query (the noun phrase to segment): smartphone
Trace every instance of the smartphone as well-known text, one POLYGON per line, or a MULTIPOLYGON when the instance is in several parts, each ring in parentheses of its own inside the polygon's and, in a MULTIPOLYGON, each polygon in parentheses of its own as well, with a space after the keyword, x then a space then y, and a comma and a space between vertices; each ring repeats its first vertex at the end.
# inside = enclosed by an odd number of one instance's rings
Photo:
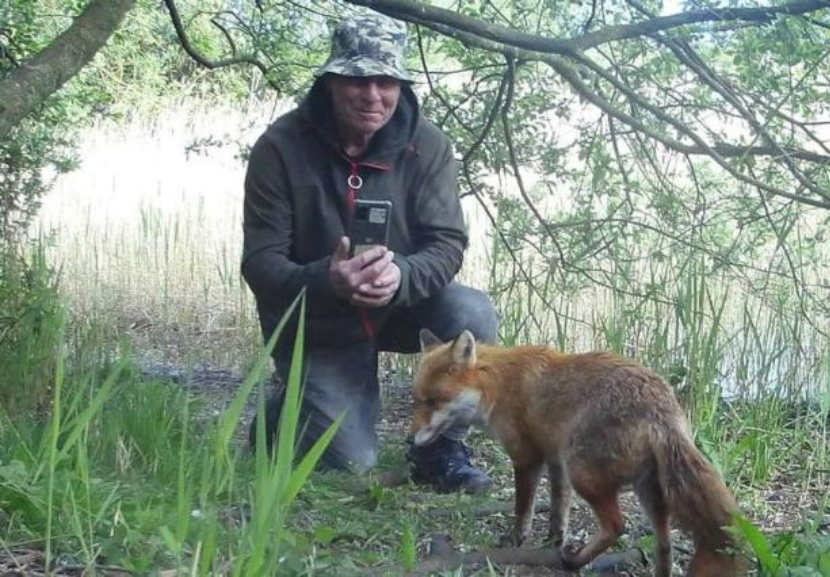
POLYGON ((357 199, 349 233, 350 243, 350 258, 376 245, 386 246, 388 242, 392 205, 391 201, 385 200, 371 200, 357 199))

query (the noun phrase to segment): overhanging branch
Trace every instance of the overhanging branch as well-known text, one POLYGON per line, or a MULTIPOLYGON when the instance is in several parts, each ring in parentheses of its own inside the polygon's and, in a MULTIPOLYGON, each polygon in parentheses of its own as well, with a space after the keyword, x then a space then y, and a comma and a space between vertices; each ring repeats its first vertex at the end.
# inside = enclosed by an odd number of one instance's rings
POLYGON ((780 15, 796 16, 806 14, 830 7, 830 0, 801 0, 778 6, 745 8, 709 9, 653 18, 644 21, 607 27, 575 37, 563 39, 547 38, 518 31, 514 29, 471 18, 450 10, 411 0, 346 0, 350 3, 365 6, 399 19, 426 24, 439 24, 508 46, 550 54, 570 55, 611 42, 642 37, 684 26, 713 22, 742 22, 763 23, 770 22, 780 15))
MULTIPOLYGON (((830 202, 823 197, 815 198, 777 188, 743 173, 728 163, 728 159, 756 156, 779 157, 783 153, 790 159, 799 159, 823 165, 830 164, 830 156, 795 148, 769 145, 759 146, 741 146, 724 143, 709 143, 683 123, 667 114, 603 70, 575 48, 576 44, 563 44, 571 41, 545 39, 486 23, 446 10, 407 0, 347 0, 352 3, 367 6, 392 16, 430 28, 444 35, 452 37, 467 45, 502 54, 512 59, 545 62, 581 96, 609 115, 670 149, 683 154, 708 156, 735 178, 768 193, 825 209, 830 208, 830 202), (613 105, 588 85, 583 78, 583 74, 594 74, 621 92, 634 105, 648 111, 659 121, 674 128, 692 142, 683 142, 667 135, 666 131, 655 129, 613 105), (581 72, 562 56, 542 49, 548 42, 548 48, 557 48, 582 65, 581 72), (529 50, 516 44, 532 46, 529 50)), ((808 0, 777 7, 710 12, 724 17, 760 20, 762 14, 798 14, 830 5, 830 0, 808 0)), ((649 20, 661 22, 676 22, 675 16, 649 20)), ((593 33, 595 37, 603 31, 593 33)))

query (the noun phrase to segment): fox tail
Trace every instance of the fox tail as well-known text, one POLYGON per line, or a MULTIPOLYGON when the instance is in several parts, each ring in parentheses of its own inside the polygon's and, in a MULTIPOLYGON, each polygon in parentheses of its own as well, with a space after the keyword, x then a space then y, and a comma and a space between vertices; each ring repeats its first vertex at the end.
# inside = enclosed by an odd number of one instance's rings
POLYGON ((732 525, 738 509, 735 499, 712 464, 706 460, 680 426, 668 428, 658 455, 658 473, 661 485, 673 515, 684 529, 691 533, 696 549, 687 574, 692 577, 736 577, 746 575, 748 571, 746 559, 735 549, 736 544, 732 536, 725 528, 732 525))

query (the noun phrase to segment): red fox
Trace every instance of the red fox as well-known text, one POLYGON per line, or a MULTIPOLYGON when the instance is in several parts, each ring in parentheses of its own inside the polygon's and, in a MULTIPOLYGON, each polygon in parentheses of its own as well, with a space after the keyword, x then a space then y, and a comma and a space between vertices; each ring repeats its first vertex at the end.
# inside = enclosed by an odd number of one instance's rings
POLYGON ((585 565, 613 544, 623 531, 624 520, 618 504, 618 494, 631 485, 653 526, 656 542, 654 576, 669 577, 672 569, 670 523, 672 516, 692 535, 696 549, 687 574, 696 577, 729 577, 747 574, 746 560, 727 551, 735 545, 727 530, 738 510, 736 501, 714 468, 694 446, 689 424, 668 385, 657 374, 633 361, 610 353, 561 354, 543 346, 501 348, 478 344, 467 330, 450 343, 442 343, 425 328, 419 333, 423 355, 412 385, 415 407, 412 429, 415 445, 429 444, 454 424, 469 424, 488 430, 505 448, 513 463, 515 482, 515 525, 503 540, 519 546, 529 534, 538 482, 545 466, 549 475, 551 504, 549 538, 560 551, 564 566, 574 569, 585 565), (580 550, 563 548, 572 488, 590 505, 596 515, 599 529, 580 550))

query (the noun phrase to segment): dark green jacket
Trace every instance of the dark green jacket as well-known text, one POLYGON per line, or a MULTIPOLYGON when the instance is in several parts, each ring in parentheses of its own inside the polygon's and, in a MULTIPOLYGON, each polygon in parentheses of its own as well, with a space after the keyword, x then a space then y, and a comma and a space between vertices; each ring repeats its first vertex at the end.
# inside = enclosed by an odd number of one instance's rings
POLYGON ((277 119, 258 140, 252 149, 245 182, 243 276, 254 293, 264 333, 268 336, 303 286, 307 286, 307 342, 322 344, 339 344, 372 338, 395 308, 409 306, 438 292, 452 280, 461 266, 467 238, 457 190, 457 168, 450 142, 446 135, 421 115, 414 92, 403 86, 398 106, 391 120, 373 137, 370 147, 362 158, 348 158, 334 141, 335 128, 327 93, 318 81, 298 108, 277 119), (390 305, 379 309, 359 309, 336 299, 327 274, 331 255, 348 229, 349 175, 358 173, 364 184, 356 193, 358 198, 391 200, 393 206, 389 242, 402 276, 400 288, 390 305))

